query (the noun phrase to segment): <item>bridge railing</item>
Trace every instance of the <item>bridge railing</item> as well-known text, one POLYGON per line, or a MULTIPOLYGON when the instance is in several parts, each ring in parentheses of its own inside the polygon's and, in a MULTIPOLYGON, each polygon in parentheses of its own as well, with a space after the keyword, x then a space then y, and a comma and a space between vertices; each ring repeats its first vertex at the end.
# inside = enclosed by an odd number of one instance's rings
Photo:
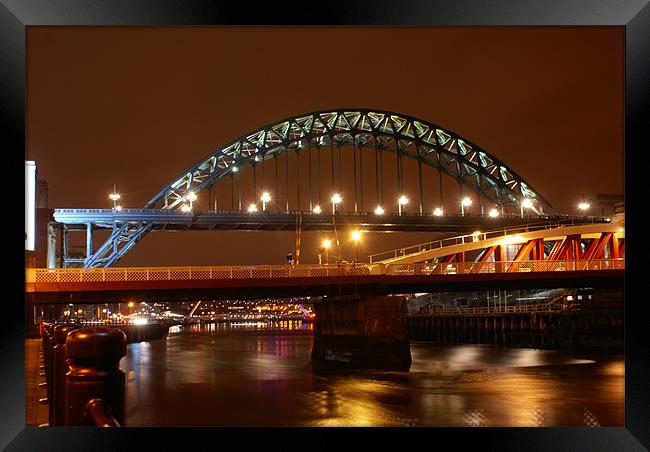
POLYGON ((490 239, 543 230, 554 229, 563 226, 571 226, 581 224, 590 223, 589 221, 581 222, 577 219, 572 218, 564 221, 554 221, 531 224, 509 228, 502 228, 483 232, 479 232, 436 240, 374 254, 369 256, 370 263, 374 263, 386 259, 402 257, 454 245, 460 245, 490 239))
POLYGON ((411 314, 410 317, 425 317, 433 315, 479 315, 507 313, 528 313, 537 312, 541 313, 562 311, 562 306, 558 304, 546 304, 544 305, 520 305, 504 306, 484 307, 462 308, 435 308, 425 313, 411 314))
POLYGON ((390 264, 386 265, 386 274, 395 276, 408 275, 460 274, 479 273, 503 273, 526 272, 543 272, 593 270, 618 270, 626 268, 624 258, 617 259, 574 260, 544 261, 540 260, 526 261, 502 261, 481 263, 477 262, 449 263, 442 263, 390 264))
POLYGON ((142 267, 96 268, 36 269, 27 269, 26 283, 93 283, 139 281, 164 281, 197 280, 287 278, 334 277, 374 275, 403 276, 421 275, 483 273, 537 272, 591 270, 616 270, 625 268, 625 260, 621 259, 613 259, 553 261, 488 262, 482 263, 470 262, 446 264, 442 263, 424 264, 368 264, 364 263, 332 265, 266 265, 244 266, 176 267, 142 267))

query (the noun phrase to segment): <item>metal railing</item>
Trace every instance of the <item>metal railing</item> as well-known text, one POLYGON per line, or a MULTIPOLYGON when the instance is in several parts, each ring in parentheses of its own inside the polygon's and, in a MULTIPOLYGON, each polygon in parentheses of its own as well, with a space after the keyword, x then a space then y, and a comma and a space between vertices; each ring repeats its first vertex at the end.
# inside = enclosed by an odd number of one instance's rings
POLYGON ((562 305, 552 304, 544 304, 542 305, 520 305, 504 306, 484 307, 462 308, 435 308, 425 313, 410 314, 409 317, 425 317, 433 315, 484 315, 506 313, 530 313, 535 312, 542 313, 563 311, 562 305))
POLYGON ((403 257, 449 246, 460 245, 490 239, 516 235, 517 234, 533 232, 543 230, 556 229, 560 227, 589 224, 596 221, 582 221, 578 218, 571 218, 564 221, 557 221, 529 224, 525 226, 520 226, 509 228, 502 228, 484 232, 480 232, 436 240, 374 254, 369 256, 370 263, 393 258, 403 257))
POLYGON ((403 276, 421 275, 487 273, 538 272, 590 270, 619 270, 625 268, 625 260, 620 258, 614 259, 551 261, 510 261, 477 263, 471 262, 446 264, 442 263, 426 264, 385 264, 348 263, 336 265, 281 265, 186 267, 144 267, 98 268, 34 269, 26 269, 26 283, 82 283, 150 281, 207 280, 332 277, 372 275, 403 276))
MULTIPOLYGON (((245 210, 224 210, 195 209, 185 212, 178 209, 125 208, 120 210, 108 209, 54 208, 54 214, 98 214, 124 216, 132 214, 142 214, 165 215, 176 214, 184 216, 219 214, 254 215, 273 214, 327 216, 331 216, 332 212, 325 209, 321 214, 310 211, 290 210, 274 210, 268 209, 264 211, 249 212, 245 210)), ((475 218, 496 220, 500 218, 509 219, 519 219, 531 221, 573 221, 583 223, 598 223, 607 222, 604 217, 579 216, 563 215, 556 216, 527 214, 522 217, 520 214, 510 213, 501 214, 496 218, 491 217, 487 214, 475 213, 448 213, 441 217, 429 212, 401 212, 388 212, 383 215, 409 217, 430 217, 435 219, 454 218, 475 218)), ((335 215, 354 216, 376 216, 377 214, 371 211, 345 211, 337 210, 335 215)))

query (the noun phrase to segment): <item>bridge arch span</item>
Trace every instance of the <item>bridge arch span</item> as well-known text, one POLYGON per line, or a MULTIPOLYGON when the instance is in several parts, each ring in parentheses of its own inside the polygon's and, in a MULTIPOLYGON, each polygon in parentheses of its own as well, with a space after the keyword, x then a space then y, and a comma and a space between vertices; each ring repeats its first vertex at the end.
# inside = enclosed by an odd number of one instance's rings
POLYGON ((531 209, 537 214, 558 215, 557 211, 528 183, 505 163, 470 141, 455 133, 430 122, 406 115, 389 111, 360 109, 336 109, 309 113, 291 117, 262 127, 244 135, 210 153, 163 188, 145 204, 143 208, 179 209, 189 193, 195 194, 207 189, 224 177, 232 174, 243 167, 255 165, 290 151, 300 151, 313 148, 354 145, 360 148, 374 148, 381 152, 388 151, 417 160, 446 174, 486 199, 499 206, 519 208, 523 200, 527 198, 533 201, 531 209))

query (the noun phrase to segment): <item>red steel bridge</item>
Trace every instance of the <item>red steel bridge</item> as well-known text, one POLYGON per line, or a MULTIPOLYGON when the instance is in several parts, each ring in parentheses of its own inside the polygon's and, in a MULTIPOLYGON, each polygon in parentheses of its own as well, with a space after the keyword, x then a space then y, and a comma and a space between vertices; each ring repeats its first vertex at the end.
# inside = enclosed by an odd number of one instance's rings
MULTIPOLYGON (((176 177, 140 208, 123 209, 116 205, 113 209, 55 209, 50 238, 56 229, 62 230, 61 268, 111 268, 149 232, 160 230, 330 230, 337 227, 354 226, 366 231, 405 231, 466 232, 540 223, 549 227, 570 223, 606 224, 610 219, 588 217, 573 219, 561 214, 536 190, 509 166, 477 145, 455 133, 430 122, 394 112, 362 109, 341 109, 315 112, 288 118, 252 131, 213 151, 176 177), (72 231, 85 231, 86 248, 84 257, 70 256, 68 234, 72 231), (444 206, 443 181, 458 187, 451 197, 455 201, 444 206), (111 235, 97 247, 93 242, 93 230, 108 229, 111 235), (230 206, 217 206, 218 192, 230 193, 230 206), (417 163, 417 177, 406 173, 405 162, 417 163), (416 203, 408 198, 415 193, 416 203)), ((462 264, 461 250, 453 254, 462 264)), ((539 248, 531 245, 536 255, 541 256, 539 248)))

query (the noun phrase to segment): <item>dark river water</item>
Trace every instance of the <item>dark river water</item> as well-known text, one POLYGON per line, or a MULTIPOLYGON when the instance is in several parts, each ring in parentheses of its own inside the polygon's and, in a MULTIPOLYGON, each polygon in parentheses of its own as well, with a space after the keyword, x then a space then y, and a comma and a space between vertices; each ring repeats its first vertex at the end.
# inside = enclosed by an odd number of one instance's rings
POLYGON ((128 352, 120 365, 127 375, 127 405, 126 422, 128 426, 186 425, 325 426, 580 426, 585 425, 622 426, 624 422, 624 354, 494 347, 479 345, 441 345, 411 341, 412 366, 408 372, 348 368, 327 363, 312 363, 310 356, 313 338, 311 325, 288 321, 281 326, 255 325, 206 325, 172 329, 166 339, 128 345, 128 352))

